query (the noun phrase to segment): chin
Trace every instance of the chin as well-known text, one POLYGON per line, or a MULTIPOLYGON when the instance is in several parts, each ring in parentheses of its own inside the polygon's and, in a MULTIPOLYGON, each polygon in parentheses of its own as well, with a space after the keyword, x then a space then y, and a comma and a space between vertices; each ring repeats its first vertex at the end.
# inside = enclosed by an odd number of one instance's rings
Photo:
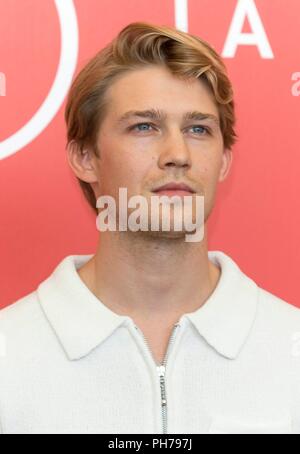
POLYGON ((183 231, 165 231, 161 230, 157 231, 153 231, 149 230, 149 231, 140 232, 145 236, 150 238, 161 239, 172 239, 185 240, 185 235, 189 232, 183 231))

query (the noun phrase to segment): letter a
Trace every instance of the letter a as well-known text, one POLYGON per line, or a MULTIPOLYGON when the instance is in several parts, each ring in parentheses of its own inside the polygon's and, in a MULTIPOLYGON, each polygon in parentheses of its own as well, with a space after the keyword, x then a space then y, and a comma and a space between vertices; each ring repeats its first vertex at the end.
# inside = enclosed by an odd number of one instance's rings
POLYGON ((256 45, 262 58, 269 59, 275 58, 274 56, 260 17, 254 0, 239 0, 232 20, 222 54, 223 57, 228 58, 232 58, 235 56, 238 45, 256 45), (242 33, 243 26, 245 21, 247 17, 252 30, 252 33, 242 33))

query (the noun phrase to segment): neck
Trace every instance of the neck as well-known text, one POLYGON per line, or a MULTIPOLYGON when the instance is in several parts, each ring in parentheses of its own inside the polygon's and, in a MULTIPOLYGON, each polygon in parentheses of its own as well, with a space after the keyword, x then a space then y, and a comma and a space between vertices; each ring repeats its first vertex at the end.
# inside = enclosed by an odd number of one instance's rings
POLYGON ((130 232, 102 232, 99 241, 96 253, 91 260, 78 270, 78 274, 90 290, 109 308, 120 315, 127 315, 141 322, 165 320, 168 325, 175 323, 184 313, 193 312, 203 304, 214 290, 220 277, 220 269, 208 260, 206 225, 204 239, 198 243, 189 243, 179 238, 166 238, 145 236, 130 232))

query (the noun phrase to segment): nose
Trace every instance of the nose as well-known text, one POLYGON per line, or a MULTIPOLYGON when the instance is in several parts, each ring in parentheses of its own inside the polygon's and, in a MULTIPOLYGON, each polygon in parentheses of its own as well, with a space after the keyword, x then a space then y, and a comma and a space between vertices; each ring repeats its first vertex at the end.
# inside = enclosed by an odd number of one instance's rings
POLYGON ((165 169, 167 167, 178 167, 191 168, 191 159, 190 152, 187 145, 184 140, 182 133, 174 132, 169 132, 166 138, 161 144, 161 148, 159 154, 158 164, 161 169, 165 169))

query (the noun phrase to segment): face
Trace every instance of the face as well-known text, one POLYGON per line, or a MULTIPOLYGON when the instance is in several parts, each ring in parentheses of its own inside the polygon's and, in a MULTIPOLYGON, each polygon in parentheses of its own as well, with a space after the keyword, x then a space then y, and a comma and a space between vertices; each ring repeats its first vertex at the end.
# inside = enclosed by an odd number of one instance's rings
POLYGON ((219 114, 213 98, 205 84, 198 80, 182 80, 175 77, 165 68, 150 66, 123 75, 113 83, 107 93, 108 111, 100 127, 97 144, 101 159, 91 156, 84 162, 71 164, 80 178, 91 183, 97 198, 101 195, 111 195, 118 201, 119 188, 127 188, 128 199, 134 195, 143 195, 150 202, 154 189, 170 182, 182 182, 188 185, 199 195, 204 195, 205 205, 205 222, 212 210, 218 181, 223 181, 229 170, 231 159, 231 151, 224 149, 222 134, 219 125, 219 114), (187 113, 198 111, 198 116, 188 116, 187 113), (130 111, 145 112, 129 116, 130 111))

